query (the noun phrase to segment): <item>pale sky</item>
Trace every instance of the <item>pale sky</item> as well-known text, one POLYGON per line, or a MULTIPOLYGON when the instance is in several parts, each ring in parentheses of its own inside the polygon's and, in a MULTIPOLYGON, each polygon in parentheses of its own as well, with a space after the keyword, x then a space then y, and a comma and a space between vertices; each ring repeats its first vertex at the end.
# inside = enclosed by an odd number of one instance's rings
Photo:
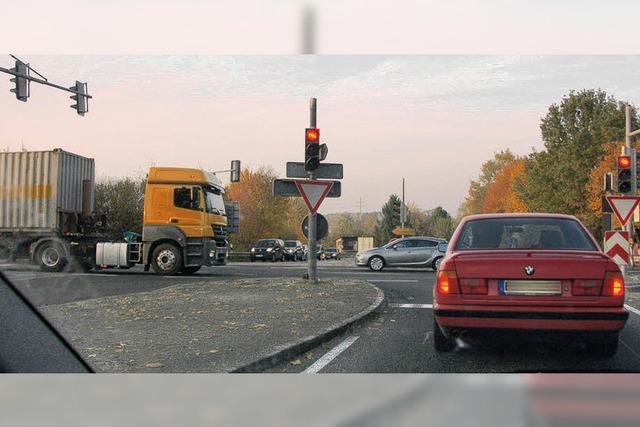
POLYGON ((585 54, 638 53, 640 2, 635 0, 269 0, 21 0, 3 3, 0 15, 0 52, 44 53, 129 54, 205 53, 210 54, 291 54, 300 52, 302 11, 305 4, 315 8, 317 53, 452 54, 585 54))
MULTIPOLYGON (((271 166, 284 178, 286 161, 303 161, 304 129, 308 124, 308 98, 318 97, 318 122, 322 142, 329 144, 328 162, 344 163, 343 198, 327 201, 320 212, 355 211, 360 197, 365 211, 378 210, 392 192, 400 193, 402 176, 406 178, 406 197, 426 210, 441 205, 454 214, 482 163, 498 150, 508 148, 521 155, 542 147, 538 123, 550 105, 572 89, 601 88, 621 99, 640 104, 639 69, 639 56, 192 56, 27 56, 23 58, 52 81, 69 86, 77 79, 88 82, 92 99, 89 113, 81 118, 70 107, 69 93, 33 84, 28 103, 18 102, 10 91, 9 75, 0 80, 0 148, 42 150, 58 147, 96 159, 98 177, 145 173, 149 165, 199 167, 211 170, 227 169, 231 159, 240 159, 246 167, 271 166)), ((6 55, 0 65, 9 68, 13 61, 6 55)))

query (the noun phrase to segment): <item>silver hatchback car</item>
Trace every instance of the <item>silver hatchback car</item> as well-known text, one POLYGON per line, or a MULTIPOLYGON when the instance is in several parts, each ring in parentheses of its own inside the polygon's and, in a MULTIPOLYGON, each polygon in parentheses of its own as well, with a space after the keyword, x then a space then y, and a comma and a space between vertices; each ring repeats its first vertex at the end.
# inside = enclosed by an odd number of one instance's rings
POLYGON ((414 236, 395 240, 379 248, 375 248, 365 251, 356 254, 356 265, 361 266, 367 266, 374 271, 380 271, 387 267, 412 267, 417 268, 422 267, 431 268, 437 270, 441 259, 445 256, 447 241, 439 238, 420 236, 414 236))

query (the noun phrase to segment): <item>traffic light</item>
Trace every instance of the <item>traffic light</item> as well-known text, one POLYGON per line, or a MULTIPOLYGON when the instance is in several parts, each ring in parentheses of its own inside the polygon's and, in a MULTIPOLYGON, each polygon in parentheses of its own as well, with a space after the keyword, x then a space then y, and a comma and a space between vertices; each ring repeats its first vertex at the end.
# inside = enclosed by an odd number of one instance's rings
POLYGON ((393 201, 393 216, 394 224, 400 225, 402 221, 402 209, 401 202, 398 198, 393 201))
POLYGON ((73 96, 69 97, 77 103, 70 106, 75 109, 79 115, 84 116, 85 113, 88 112, 88 97, 83 95, 88 94, 87 87, 87 83, 76 81, 75 86, 70 87, 69 89, 74 91, 78 94, 71 95, 73 96))
POLYGON ((631 184, 632 175, 631 166, 632 168, 631 160, 631 156, 625 155, 621 155, 617 157, 617 182, 618 192, 622 194, 627 194, 631 192, 632 188, 632 182, 631 184))
MULTIPOLYGON (((15 84, 15 88, 10 89, 10 91, 16 94, 16 98, 21 101, 26 102, 30 94, 30 81, 23 77, 15 77, 9 80, 15 84)), ((15 68, 11 69, 11 71, 24 75, 29 76, 29 65, 24 63, 20 61, 15 61, 15 68)))
POLYGON ((319 167, 320 159, 320 145, 319 141, 320 137, 320 130, 316 128, 305 128, 305 170, 308 172, 315 171, 319 167))

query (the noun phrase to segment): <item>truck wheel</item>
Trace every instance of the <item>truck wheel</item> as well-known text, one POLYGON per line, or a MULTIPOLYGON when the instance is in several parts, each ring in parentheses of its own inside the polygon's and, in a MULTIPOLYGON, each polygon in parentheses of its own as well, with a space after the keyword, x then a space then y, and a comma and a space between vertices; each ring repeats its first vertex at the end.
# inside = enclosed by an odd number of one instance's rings
POLYGON ((67 263, 67 259, 63 248, 58 242, 45 242, 39 247, 37 252, 36 261, 42 271, 49 272, 61 272, 67 263))
POLYGON ((182 257, 181 250, 174 245, 169 243, 165 243, 159 245, 154 249, 151 262, 152 267, 155 273, 162 275, 176 275, 182 268, 182 257))
POLYGON ((182 269, 182 273, 186 275, 191 275, 195 273, 201 269, 201 266, 189 266, 187 267, 183 267, 182 269))

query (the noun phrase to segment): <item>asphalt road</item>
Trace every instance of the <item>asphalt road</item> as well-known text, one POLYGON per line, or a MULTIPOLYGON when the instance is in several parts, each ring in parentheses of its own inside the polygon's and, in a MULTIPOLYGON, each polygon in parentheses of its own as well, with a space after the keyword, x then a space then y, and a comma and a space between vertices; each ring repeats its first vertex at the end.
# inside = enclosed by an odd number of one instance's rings
MULTIPOLYGON (((306 355, 286 362, 270 370, 271 372, 348 373, 411 372, 415 373, 480 372, 614 372, 623 371, 640 372, 640 310, 632 311, 626 326, 621 335, 621 343, 616 357, 608 361, 591 357, 580 343, 483 344, 459 342, 458 348, 450 353, 436 353, 433 346, 432 311, 432 289, 435 277, 431 270, 388 270, 378 273, 354 266, 349 260, 319 262, 320 278, 348 278, 368 280, 383 290, 387 299, 386 309, 370 321, 312 350, 306 355)), ((10 279, 37 305, 56 304, 103 296, 148 291, 207 277, 212 281, 257 277, 300 277, 306 270, 304 263, 235 263, 224 267, 204 268, 193 276, 159 277, 136 268, 129 270, 113 270, 96 273, 42 273, 29 266, 19 265, 0 266, 10 279)), ((640 309, 640 289, 633 285, 627 291, 627 302, 631 308, 640 309)))

